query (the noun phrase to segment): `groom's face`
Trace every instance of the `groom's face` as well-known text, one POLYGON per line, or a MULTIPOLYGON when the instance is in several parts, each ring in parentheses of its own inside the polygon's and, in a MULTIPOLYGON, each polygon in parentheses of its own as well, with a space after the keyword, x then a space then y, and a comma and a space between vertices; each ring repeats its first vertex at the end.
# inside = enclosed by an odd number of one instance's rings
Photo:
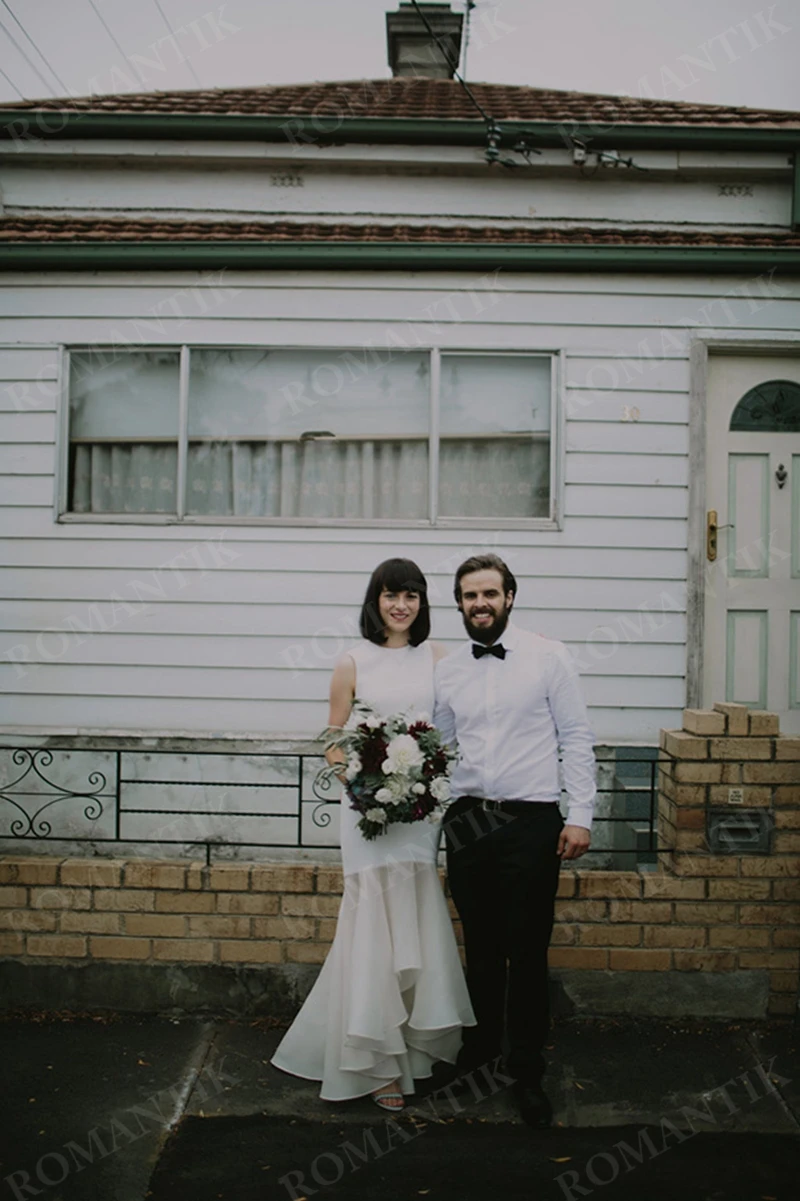
POLYGON ((497 569, 491 568, 465 574, 460 581, 461 592, 459 606, 467 633, 475 641, 488 646, 500 638, 507 624, 515 596, 512 592, 503 593, 503 576, 497 569))

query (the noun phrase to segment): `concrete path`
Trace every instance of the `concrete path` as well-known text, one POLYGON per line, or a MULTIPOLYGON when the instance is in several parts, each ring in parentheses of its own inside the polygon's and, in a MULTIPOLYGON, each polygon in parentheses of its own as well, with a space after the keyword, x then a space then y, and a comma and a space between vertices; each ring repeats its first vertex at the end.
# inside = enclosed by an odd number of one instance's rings
POLYGON ((56 1201, 298 1201, 300 1197, 381 1201, 427 1197, 432 1201, 508 1198, 542 1201, 600 1195, 604 1201, 667 1201, 796 1201, 800 1176, 800 1054, 795 1034, 788 1027, 619 1021, 563 1022, 553 1030, 549 1084, 557 1124, 548 1132, 533 1132, 519 1122, 503 1079, 487 1069, 475 1076, 471 1096, 421 1095, 392 1123, 368 1098, 336 1106, 319 1101, 318 1086, 272 1070, 268 1060, 282 1032, 267 1020, 243 1022, 108 1015, 5 1016, 0 1025, 4 1085, 0 1148, 0 1201, 40 1197, 56 1201))

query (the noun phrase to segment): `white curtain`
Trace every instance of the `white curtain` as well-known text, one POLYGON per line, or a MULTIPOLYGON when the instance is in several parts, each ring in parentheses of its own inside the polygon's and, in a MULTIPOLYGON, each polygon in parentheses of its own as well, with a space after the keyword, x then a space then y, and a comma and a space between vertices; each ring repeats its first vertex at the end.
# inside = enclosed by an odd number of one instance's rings
MULTIPOLYGON (((426 520, 428 513, 428 447, 425 441, 380 440, 292 441, 279 442, 217 442, 189 444, 187 467, 187 513, 198 516, 287 517, 426 520)), ((525 439, 444 439, 440 445, 439 508, 442 517, 535 517, 549 514, 549 444, 525 439)), ((75 447, 72 506, 74 512, 175 513, 176 446, 86 444, 75 447)))
POLYGON ((70 510, 79 513, 176 513, 177 446, 173 445, 147 444, 102 444, 75 444, 71 475, 72 491, 70 510))
POLYGON ((428 511, 427 446, 424 441, 329 441, 246 443, 210 443, 191 446, 189 454, 187 512, 194 514, 280 517, 425 519, 428 511))
POLYGON ((474 439, 442 440, 440 444, 439 489, 439 511, 442 517, 548 517, 550 512, 549 465, 550 461, 549 442, 545 440, 533 442, 527 439, 474 439))

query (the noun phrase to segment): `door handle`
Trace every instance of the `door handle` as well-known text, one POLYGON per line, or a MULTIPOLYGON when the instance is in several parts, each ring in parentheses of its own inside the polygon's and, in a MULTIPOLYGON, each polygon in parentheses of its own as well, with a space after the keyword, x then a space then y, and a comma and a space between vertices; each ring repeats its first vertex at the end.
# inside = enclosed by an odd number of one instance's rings
POLYGON ((717 555, 717 538, 718 530, 717 517, 718 515, 716 510, 709 510, 707 514, 706 548, 707 559, 710 563, 716 561, 717 555))
POLYGON ((717 519, 718 514, 716 510, 709 510, 707 513, 707 530, 706 551, 708 561, 713 562, 717 560, 717 539, 718 531, 724 529, 732 528, 731 524, 719 525, 717 519))

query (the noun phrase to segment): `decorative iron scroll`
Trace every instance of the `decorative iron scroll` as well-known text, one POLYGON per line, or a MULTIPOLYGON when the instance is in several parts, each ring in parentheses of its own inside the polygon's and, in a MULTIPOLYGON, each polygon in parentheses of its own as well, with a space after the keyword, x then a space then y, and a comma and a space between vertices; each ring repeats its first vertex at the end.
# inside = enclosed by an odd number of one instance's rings
POLYGON ((738 403, 732 415, 730 426, 731 432, 800 432, 800 384, 786 380, 772 380, 760 384, 749 390, 738 403))
POLYGON ((103 792, 107 784, 106 776, 101 771, 92 771, 86 779, 91 788, 79 791, 64 788, 46 776, 41 768, 50 767, 53 761, 53 753, 46 749, 32 751, 22 748, 18 748, 13 751, 11 758, 14 765, 25 768, 17 778, 0 788, 0 798, 18 810, 21 816, 11 821, 9 829, 12 836, 18 838, 48 838, 52 832, 51 822, 39 816, 53 805, 69 800, 83 800, 88 802, 83 811, 87 820, 95 821, 104 813, 103 804, 98 794, 103 792), (28 814, 22 805, 9 794, 16 791, 18 795, 36 795, 18 787, 32 774, 47 785, 56 795, 52 796, 32 814, 28 814))
POLYGON ((315 796, 323 802, 312 810, 312 823, 319 828, 325 828, 330 825, 332 817, 329 806, 340 803, 339 798, 324 794, 330 794, 335 782, 338 783, 338 778, 330 767, 324 767, 315 775, 312 786, 312 790, 315 796))

